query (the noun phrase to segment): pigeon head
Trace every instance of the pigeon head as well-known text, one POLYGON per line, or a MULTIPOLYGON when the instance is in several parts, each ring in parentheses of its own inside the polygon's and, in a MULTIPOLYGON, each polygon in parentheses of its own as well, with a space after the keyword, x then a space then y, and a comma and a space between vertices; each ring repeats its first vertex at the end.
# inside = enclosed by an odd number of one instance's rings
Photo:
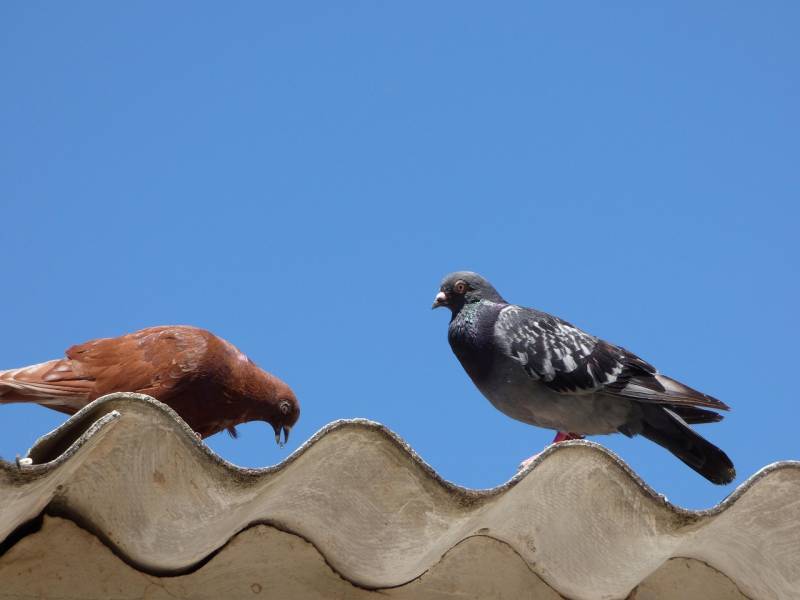
POLYGON ((276 378, 275 379, 275 396, 277 403, 273 400, 267 404, 270 414, 266 416, 265 420, 271 424, 275 433, 275 439, 279 446, 283 447, 288 441, 290 431, 299 418, 300 411, 299 404, 292 390, 288 385, 276 378), (281 433, 283 433, 283 440, 281 440, 281 433))
POLYGON ((506 302, 488 281, 475 272, 461 271, 449 274, 442 281, 439 292, 435 298, 432 308, 446 306, 455 314, 466 304, 474 303, 484 300, 495 302, 506 302))
POLYGON ((248 358, 245 367, 247 375, 239 378, 236 387, 240 401, 246 404, 240 422, 255 421, 263 421, 269 424, 274 430, 276 443, 282 447, 287 443, 290 431, 299 418, 300 412, 299 402, 291 388, 279 378, 260 369, 248 358))

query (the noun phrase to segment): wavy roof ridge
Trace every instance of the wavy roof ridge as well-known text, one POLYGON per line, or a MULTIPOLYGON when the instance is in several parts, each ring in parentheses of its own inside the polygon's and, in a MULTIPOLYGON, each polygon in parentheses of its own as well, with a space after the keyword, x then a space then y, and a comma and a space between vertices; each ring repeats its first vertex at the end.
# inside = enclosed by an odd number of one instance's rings
POLYGON ((209 450, 170 407, 141 394, 119 393, 100 398, 35 443, 29 452, 35 464, 26 468, 0 461, 0 539, 43 512, 69 517, 95 534, 130 564, 143 571, 160 575, 185 573, 205 562, 240 532, 261 522, 308 539, 341 576, 364 588, 392 588, 413 581, 465 539, 483 534, 511 547, 552 588, 570 597, 587 597, 598 591, 612 598, 629 591, 673 557, 697 559, 722 572, 752 597, 782 597, 800 583, 800 569, 791 555, 800 551, 800 462, 785 461, 762 468, 716 506, 696 512, 674 505, 650 487, 616 455, 596 443, 572 440, 547 449, 525 470, 497 487, 474 491, 445 480, 396 434, 379 423, 363 419, 336 421, 324 426, 279 465, 257 469, 237 467, 209 450), (784 538, 754 550, 753 541, 777 535, 784 538), (574 515, 588 515, 590 524, 574 515))

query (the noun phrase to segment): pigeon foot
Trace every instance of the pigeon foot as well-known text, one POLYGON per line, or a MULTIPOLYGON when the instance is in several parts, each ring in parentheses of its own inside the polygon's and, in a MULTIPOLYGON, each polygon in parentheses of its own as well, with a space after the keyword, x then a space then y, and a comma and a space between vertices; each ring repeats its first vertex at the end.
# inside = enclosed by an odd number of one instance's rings
MULTIPOLYGON (((579 439, 584 439, 585 436, 578 434, 567 432, 558 431, 551 445, 565 441, 579 439)), ((542 452, 536 454, 521 462, 518 467, 518 471, 525 470, 542 452)))

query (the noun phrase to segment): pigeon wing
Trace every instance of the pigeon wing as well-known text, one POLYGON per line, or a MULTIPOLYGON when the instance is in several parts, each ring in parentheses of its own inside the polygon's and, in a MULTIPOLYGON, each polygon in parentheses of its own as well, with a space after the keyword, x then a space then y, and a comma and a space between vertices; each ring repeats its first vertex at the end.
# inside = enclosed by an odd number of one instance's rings
POLYGON ((35 402, 71 415, 97 397, 116 391, 130 391, 148 394, 165 402, 187 381, 200 370, 207 346, 206 336, 202 330, 185 327, 155 327, 119 337, 96 339, 68 348, 65 358, 17 369, 0 371, 0 403, 15 402, 35 402))
MULTIPOLYGON (((529 376, 554 391, 566 394, 592 393, 597 391, 650 403, 684 406, 699 406, 728 410, 727 404, 658 373, 654 367, 631 352, 595 337, 567 322, 546 313, 517 306, 511 306, 500 313, 494 330, 501 347, 507 356, 519 362, 529 376)), ((703 415, 694 416, 699 420, 703 415)))
POLYGON ((73 363, 68 359, 57 359, 16 369, 0 371, 0 403, 23 402, 36 402, 68 414, 72 414, 87 404, 94 388, 94 381, 75 371, 73 363))
POLYGON ((625 367, 620 350, 558 318, 539 311, 517 306, 509 306, 499 314, 495 328, 495 333, 505 354, 519 363, 528 375, 554 391, 567 394, 592 393, 617 380, 625 367))
POLYGON ((166 402, 169 395, 200 368, 207 349, 206 331, 189 327, 166 326, 147 328, 124 336, 94 340, 69 348, 65 354, 95 381, 97 396, 116 391, 128 391, 148 394, 166 402))

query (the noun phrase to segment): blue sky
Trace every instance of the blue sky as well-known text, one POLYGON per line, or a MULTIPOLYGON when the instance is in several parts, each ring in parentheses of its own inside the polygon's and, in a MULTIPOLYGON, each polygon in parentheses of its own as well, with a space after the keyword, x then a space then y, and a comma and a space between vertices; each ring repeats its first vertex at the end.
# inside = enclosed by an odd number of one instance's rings
MULTIPOLYGON (((724 422, 699 428, 728 452, 738 468, 737 483, 772 461, 800 457, 797 433, 798 241, 800 58, 797 3, 529 3, 428 2, 176 3, 26 2, 0 6, 0 132, 0 192, 4 327, 0 369, 58 358, 70 344, 159 324, 192 323, 220 334, 294 387, 303 407, 288 449, 278 449, 264 424, 244 425, 239 441, 217 434, 208 444, 228 460, 248 467, 275 464, 331 419, 363 417, 381 421, 407 440, 443 477, 470 487, 495 486, 512 476, 519 461, 545 446, 554 434, 513 421, 493 409, 465 376, 446 343, 447 312, 429 310, 441 276, 467 268, 485 274, 508 300, 546 310, 637 353, 664 372, 724 400, 734 408, 724 422)), ((713 486, 650 441, 615 436, 594 438, 619 454, 657 490, 685 507, 709 507, 735 488, 713 486)), ((10 459, 66 417, 39 406, 0 405, 0 455, 10 459)))

